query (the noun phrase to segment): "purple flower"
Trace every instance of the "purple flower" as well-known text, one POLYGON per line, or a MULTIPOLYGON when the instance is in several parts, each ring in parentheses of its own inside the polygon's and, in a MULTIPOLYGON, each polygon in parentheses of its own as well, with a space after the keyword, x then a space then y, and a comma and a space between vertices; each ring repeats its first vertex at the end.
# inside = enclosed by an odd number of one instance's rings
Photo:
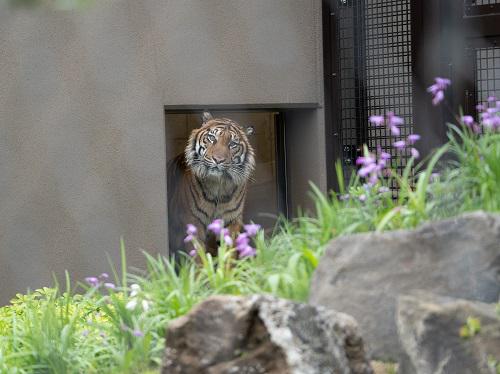
POLYGON ((96 277, 86 277, 85 279, 86 283, 93 287, 98 287, 99 285, 99 279, 96 277))
POLYGON ((395 116, 396 115, 392 112, 388 112, 387 114, 387 118, 388 126, 392 134, 396 136, 400 135, 400 131, 398 127, 404 123, 404 121, 401 117, 395 116))
POLYGON ((357 165, 361 165, 361 164, 366 166, 367 165, 374 163, 377 160, 371 155, 369 155, 365 157, 364 156, 360 156, 356 159, 356 163, 357 165))
POLYGON ((89 335, 90 331, 86 329, 87 330, 83 330, 82 332, 82 336, 84 337, 87 337, 89 335))
POLYGON ((143 337, 144 335, 144 333, 138 329, 133 329, 135 330, 131 333, 136 337, 143 337))
POLYGON ((363 178, 367 176, 376 170, 377 166, 375 163, 373 163, 359 169, 358 171, 358 175, 363 178))
POLYGON ((398 142, 393 143, 393 147, 397 148, 398 149, 402 149, 406 147, 406 142, 402 140, 400 141, 396 141, 398 142))
POLYGON ((236 249, 241 252, 242 251, 249 245, 249 238, 247 233, 240 233, 236 239, 236 249))
POLYGON ((357 198, 362 202, 366 201, 366 195, 364 194, 361 195, 357 198))
POLYGON ((391 157, 391 155, 389 153, 382 151, 380 153, 380 159, 386 161, 390 159, 391 157))
POLYGON ((243 258, 244 257, 252 257, 256 255, 256 250, 250 246, 246 246, 243 250, 239 251, 239 256, 243 258))
POLYGON ((384 122, 384 116, 380 115, 373 115, 369 117, 369 122, 376 126, 379 126, 383 124, 384 122))
POLYGON ((215 220, 207 226, 208 230, 212 231, 215 235, 219 236, 221 232, 221 231, 224 227, 223 220, 221 219, 217 219, 215 220))
POLYGON ((420 135, 416 134, 410 134, 407 138, 407 143, 410 145, 412 145, 421 138, 420 135))
POLYGON ((420 155, 417 149, 413 148, 411 148, 410 151, 411 154, 415 159, 420 157, 420 155))
POLYGON ((108 279, 109 277, 109 275, 108 274, 104 272, 105 273, 101 273, 99 276, 100 279, 108 279))
POLYGON ((187 235, 191 235, 193 236, 197 234, 197 227, 192 224, 187 224, 186 227, 186 233, 187 235))
POLYGON ((195 257, 197 253, 195 249, 194 249, 189 252, 189 256, 194 257, 195 257))
POLYGON ((485 106, 482 104, 478 104, 476 107, 477 111, 479 112, 483 112, 485 110, 485 106))
POLYGON ((188 243, 193 241, 195 239, 193 235, 187 235, 184 239, 184 243, 188 243))
POLYGON ((434 96, 432 102, 434 106, 437 106, 444 98, 444 92, 442 91, 438 91, 434 96))
POLYGON ((108 289, 112 289, 112 290, 116 289, 116 288, 115 284, 108 282, 106 283, 104 283, 104 287, 108 289))
POLYGON ((398 127, 393 125, 391 126, 390 127, 390 128, 392 135, 397 136, 401 135, 400 134, 400 131, 398 127))
POLYGON ((346 201, 350 199, 350 195, 348 194, 342 194, 344 195, 340 195, 339 198, 340 201, 346 201))
POLYGON ((427 91, 435 95, 438 91, 444 91, 451 83, 450 79, 437 77, 435 79, 435 83, 429 87, 428 87, 427 91))
POLYGON ((444 91, 451 83, 450 79, 437 77, 435 79, 435 83, 429 87, 427 89, 428 92, 432 93, 433 97, 434 96, 432 101, 434 105, 438 105, 444 98, 444 91))
POLYGON ((231 246, 233 245, 233 241, 231 237, 229 235, 225 235, 223 238, 223 239, 227 246, 231 246))
POLYGON ((472 116, 468 115, 465 115, 461 117, 461 120, 466 126, 471 127, 474 122, 474 120, 472 116))
POLYGON ((378 175, 377 173, 372 173, 368 179, 368 184, 372 186, 376 184, 378 181, 379 176, 378 175))
POLYGON ((494 96, 489 96, 487 99, 488 102, 493 102, 497 100, 498 99, 494 96))
POLYGON ((248 236, 252 237, 256 235, 261 228, 261 226, 257 224, 252 224, 254 223, 250 224, 244 225, 244 229, 246 232, 248 236))
POLYGON ((391 111, 387 113, 387 117, 389 125, 398 126, 402 125, 404 122, 404 120, 400 117, 396 116, 393 111, 392 113, 391 111))

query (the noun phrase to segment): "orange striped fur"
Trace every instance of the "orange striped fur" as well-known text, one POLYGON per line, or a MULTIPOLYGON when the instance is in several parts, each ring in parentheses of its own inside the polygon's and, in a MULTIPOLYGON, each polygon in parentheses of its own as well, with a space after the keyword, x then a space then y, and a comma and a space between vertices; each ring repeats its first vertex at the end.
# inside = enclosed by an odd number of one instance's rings
POLYGON ((255 166, 254 151, 249 142, 247 136, 250 132, 246 130, 235 122, 226 118, 212 118, 208 113, 204 113, 204 121, 201 127, 192 131, 184 153, 179 155, 168 164, 168 181, 169 241, 170 253, 174 255, 181 251, 189 252, 193 245, 184 243, 186 226, 189 222, 198 228, 198 238, 212 255, 216 255, 216 239, 213 234, 207 232, 205 227, 215 219, 222 219, 233 235, 240 231, 242 223, 242 218, 247 189, 247 185, 255 166))

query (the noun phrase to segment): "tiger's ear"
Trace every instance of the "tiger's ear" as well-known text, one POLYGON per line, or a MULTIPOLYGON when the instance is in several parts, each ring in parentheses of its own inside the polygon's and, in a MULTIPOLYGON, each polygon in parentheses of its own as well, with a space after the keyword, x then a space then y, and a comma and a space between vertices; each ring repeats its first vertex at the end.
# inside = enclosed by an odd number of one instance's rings
POLYGON ((202 117, 202 124, 204 124, 212 119, 213 119, 213 117, 211 113, 207 111, 205 112, 203 112, 202 117))
POLYGON ((252 126, 246 126, 245 130, 245 134, 248 136, 250 136, 254 134, 255 132, 255 128, 252 126))

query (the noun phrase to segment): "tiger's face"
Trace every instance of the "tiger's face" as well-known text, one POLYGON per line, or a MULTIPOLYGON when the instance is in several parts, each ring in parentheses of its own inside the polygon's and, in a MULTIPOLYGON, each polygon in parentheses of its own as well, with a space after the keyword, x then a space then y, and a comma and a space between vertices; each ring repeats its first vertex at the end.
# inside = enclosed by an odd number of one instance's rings
POLYGON ((204 113, 204 121, 201 127, 192 131, 187 145, 185 151, 186 162, 196 176, 201 179, 209 178, 214 179, 226 178, 231 180, 236 184, 241 184, 247 181, 251 174, 255 166, 254 151, 247 137, 254 130, 250 128, 245 130, 234 121, 224 118, 212 118, 204 113))

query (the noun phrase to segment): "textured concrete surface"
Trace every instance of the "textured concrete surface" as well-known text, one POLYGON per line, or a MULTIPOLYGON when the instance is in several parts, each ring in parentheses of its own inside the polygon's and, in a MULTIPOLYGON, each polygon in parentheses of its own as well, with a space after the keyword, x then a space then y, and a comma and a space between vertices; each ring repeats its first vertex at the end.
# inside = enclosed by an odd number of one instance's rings
MULTIPOLYGON (((107 270, 106 251, 117 264, 120 235, 126 239, 130 266, 141 266, 142 258, 139 247, 151 252, 167 252, 165 149, 172 145, 165 141, 164 106, 198 105, 255 104, 292 106, 305 103, 322 104, 322 94, 320 0, 263 0, 241 1, 207 0, 105 0, 79 11, 56 11, 48 9, 11 9, 0 3, 0 306, 17 292, 50 284, 53 271, 60 277, 66 268, 77 279, 107 270)), ((307 185, 306 177, 325 187, 321 108, 312 111, 311 122, 301 124, 312 132, 308 136, 313 155, 298 154, 290 168, 302 168, 305 160, 312 160, 315 167, 302 177, 298 169, 294 173, 300 196, 307 185)), ((289 139, 300 139, 299 123, 290 126, 289 139)))

